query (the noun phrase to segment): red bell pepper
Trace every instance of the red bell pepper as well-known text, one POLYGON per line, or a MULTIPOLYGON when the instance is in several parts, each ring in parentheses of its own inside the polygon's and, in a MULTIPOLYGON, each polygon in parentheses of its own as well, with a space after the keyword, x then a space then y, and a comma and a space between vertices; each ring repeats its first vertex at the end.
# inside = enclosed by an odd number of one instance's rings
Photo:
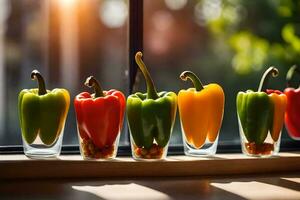
POLYGON ((115 90, 103 91, 99 83, 93 76, 88 77, 85 83, 86 86, 94 88, 95 92, 96 93, 92 94, 85 92, 81 93, 75 97, 74 103, 76 114, 78 131, 80 136, 83 141, 81 145, 82 145, 83 151, 90 151, 88 152, 84 152, 85 156, 97 158, 98 157, 94 155, 98 152, 104 151, 104 149, 114 149, 112 146, 114 145, 117 137, 122 127, 123 123, 123 119, 125 108, 125 96, 119 91, 115 90), (85 146, 93 145, 95 147, 85 147, 85 146))
POLYGON ((291 84, 291 80, 295 72, 297 72, 300 76, 300 68, 295 65, 289 69, 289 70, 286 77, 287 83, 287 87, 284 91, 287 97, 287 106, 285 116, 285 125, 289 134, 293 139, 300 140, 300 84, 297 89, 292 87, 291 84))

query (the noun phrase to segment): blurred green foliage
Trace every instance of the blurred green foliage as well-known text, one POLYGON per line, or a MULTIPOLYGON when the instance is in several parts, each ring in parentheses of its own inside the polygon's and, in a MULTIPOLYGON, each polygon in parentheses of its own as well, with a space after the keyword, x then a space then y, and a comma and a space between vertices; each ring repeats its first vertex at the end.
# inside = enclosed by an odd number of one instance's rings
POLYGON ((254 71, 260 70, 270 63, 276 63, 288 67, 293 64, 300 64, 300 46, 300 1, 296 0, 273 0, 259 1, 227 0, 222 2, 222 8, 219 17, 207 20, 208 24, 208 28, 215 37, 222 37, 231 49, 228 50, 233 51, 232 66, 238 74, 248 74, 254 71))

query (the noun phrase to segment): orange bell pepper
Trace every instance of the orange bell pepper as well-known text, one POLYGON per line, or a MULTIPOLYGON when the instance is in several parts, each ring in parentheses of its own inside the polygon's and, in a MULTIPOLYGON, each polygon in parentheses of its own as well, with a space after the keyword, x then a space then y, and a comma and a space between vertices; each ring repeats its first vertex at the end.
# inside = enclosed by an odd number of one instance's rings
POLYGON ((273 117, 273 124, 271 128, 271 135, 272 139, 276 142, 278 141, 281 130, 282 130, 284 118, 284 114, 286 109, 287 102, 287 98, 285 94, 284 95, 281 91, 275 90, 271 90, 267 89, 267 93, 271 100, 274 106, 273 117))
POLYGON ((201 82, 197 76, 192 72, 188 71, 184 71, 179 77, 186 82, 189 78, 193 83, 195 88, 190 88, 186 90, 180 90, 178 96, 178 102, 179 112, 181 120, 181 124, 184 136, 189 144, 196 148, 201 148, 204 144, 207 138, 209 142, 214 142, 217 138, 222 121, 223 117, 225 96, 222 87, 217 84, 210 84, 203 86, 201 82))

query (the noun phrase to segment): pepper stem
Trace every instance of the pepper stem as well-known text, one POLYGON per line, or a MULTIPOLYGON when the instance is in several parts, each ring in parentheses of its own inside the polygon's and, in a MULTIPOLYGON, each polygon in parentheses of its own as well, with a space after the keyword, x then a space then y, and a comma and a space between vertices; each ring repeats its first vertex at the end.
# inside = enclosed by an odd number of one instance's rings
POLYGON ((258 92, 264 91, 266 86, 267 86, 268 81, 270 77, 270 76, 274 77, 278 76, 279 72, 278 69, 272 66, 273 67, 269 67, 264 73, 262 77, 259 85, 258 92))
POLYGON ((86 80, 84 84, 85 85, 89 87, 94 89, 95 95, 94 99, 95 98, 99 97, 103 97, 105 96, 99 82, 98 83, 97 79, 92 76, 89 76, 86 80))
MULTIPOLYGON (((291 81, 296 71, 300 76, 300 69, 297 65, 293 65, 288 71, 286 76, 287 86, 290 87, 291 85, 291 81)), ((300 85, 299 86, 300 88, 300 85)))
POLYGON ((45 85, 45 82, 42 76, 38 70, 33 70, 31 73, 31 79, 33 80, 37 80, 38 82, 38 95, 43 95, 47 93, 45 85))
POLYGON ((157 93, 155 86, 148 70, 142 59, 143 53, 139 51, 140 52, 137 52, 135 56, 135 60, 139 68, 142 72, 146 81, 147 89, 147 99, 155 99, 159 98, 158 94, 157 93))
POLYGON ((180 76, 181 80, 186 81, 189 79, 191 80, 197 92, 198 91, 202 91, 200 90, 204 89, 203 85, 199 78, 198 79, 197 75, 190 71, 185 71, 183 72, 182 72, 180 76))

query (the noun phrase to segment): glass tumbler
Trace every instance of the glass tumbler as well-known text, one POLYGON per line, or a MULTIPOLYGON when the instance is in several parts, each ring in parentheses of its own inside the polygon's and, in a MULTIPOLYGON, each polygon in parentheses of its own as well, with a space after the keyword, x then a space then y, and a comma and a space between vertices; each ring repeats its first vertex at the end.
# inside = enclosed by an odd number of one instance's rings
MULTIPOLYGON (((100 97, 96 100, 90 99, 79 101, 80 95, 78 95, 75 100, 75 104, 77 127, 80 148, 80 152, 84 160, 107 160, 114 159, 117 154, 117 150, 120 136, 121 128, 123 124, 123 110, 119 104, 115 104, 120 107, 115 107, 109 107, 110 103, 105 97, 100 97)), ((110 96, 109 98, 114 98, 110 96)))
POLYGON ((280 147, 280 142, 282 129, 284 120, 284 116, 286 104, 286 96, 283 94, 278 94, 274 93, 267 95, 266 93, 260 92, 261 97, 253 96, 256 94, 253 94, 247 98, 242 99, 242 92, 239 92, 237 99, 237 113, 238 119, 239 129, 242 151, 245 155, 257 157, 267 157, 277 155, 279 151, 280 147))
POLYGON ((47 93, 42 95, 38 95, 37 89, 32 89, 30 90, 24 90, 20 93, 19 98, 19 115, 22 137, 24 153, 27 156, 31 158, 54 158, 59 156, 61 149, 64 130, 65 124, 70 103, 70 97, 68 91, 63 89, 55 89, 51 91, 47 91, 47 93))
POLYGON ((135 142, 132 136, 130 134, 131 142, 132 155, 135 160, 146 160, 151 161, 162 160, 166 158, 168 150, 169 142, 164 146, 159 145, 154 139, 153 143, 149 146, 138 146, 135 142))
MULTIPOLYGON (((208 130, 209 126, 207 122, 208 121, 204 122, 200 120, 195 119, 199 123, 195 123, 195 125, 190 125, 190 122, 183 121, 181 117, 181 125, 182 135, 184 147, 184 152, 186 155, 193 156, 211 156, 215 155, 217 149, 219 133, 221 122, 220 123, 218 127, 213 130, 208 130)), ((222 116, 220 120, 222 121, 222 116)))
POLYGON ((197 91, 193 88, 186 90, 181 90, 178 95, 178 104, 184 148, 184 154, 191 156, 211 156, 215 154, 217 149, 219 133, 221 126, 223 118, 225 97, 222 89, 219 85, 215 84, 210 84, 201 91, 197 91))
POLYGON ((28 143, 24 137, 24 134, 22 138, 23 142, 23 145, 24 153, 27 157, 40 159, 45 158, 54 158, 58 157, 61 151, 62 143, 64 128, 64 123, 66 122, 63 122, 63 126, 61 128, 58 132, 55 132, 49 133, 49 137, 51 134, 53 137, 53 142, 49 143, 45 143, 42 138, 41 134, 43 134, 41 132, 37 134, 36 138, 32 143, 28 143))
MULTIPOLYGON (((154 161, 166 159, 170 138, 172 133, 176 115, 177 106, 176 95, 175 97, 175 101, 171 103, 167 102, 170 100, 168 100, 163 104, 155 102, 153 107, 141 107, 142 112, 137 113, 137 106, 132 106, 127 108, 127 120, 130 133, 130 139, 133 159, 138 160, 154 161)), ((154 100, 147 101, 150 102, 154 102, 154 100)), ((138 102, 142 102, 139 99, 138 102)))
MULTIPOLYGON (((116 158, 118 145, 119 144, 120 132, 117 133, 116 137, 111 141, 113 142, 106 143, 103 145, 99 145, 99 144, 94 137, 90 137, 86 135, 82 129, 78 128, 78 133, 80 148, 80 152, 84 160, 108 160, 116 158)), ((104 134, 99 133, 96 137, 105 137, 104 134)))

